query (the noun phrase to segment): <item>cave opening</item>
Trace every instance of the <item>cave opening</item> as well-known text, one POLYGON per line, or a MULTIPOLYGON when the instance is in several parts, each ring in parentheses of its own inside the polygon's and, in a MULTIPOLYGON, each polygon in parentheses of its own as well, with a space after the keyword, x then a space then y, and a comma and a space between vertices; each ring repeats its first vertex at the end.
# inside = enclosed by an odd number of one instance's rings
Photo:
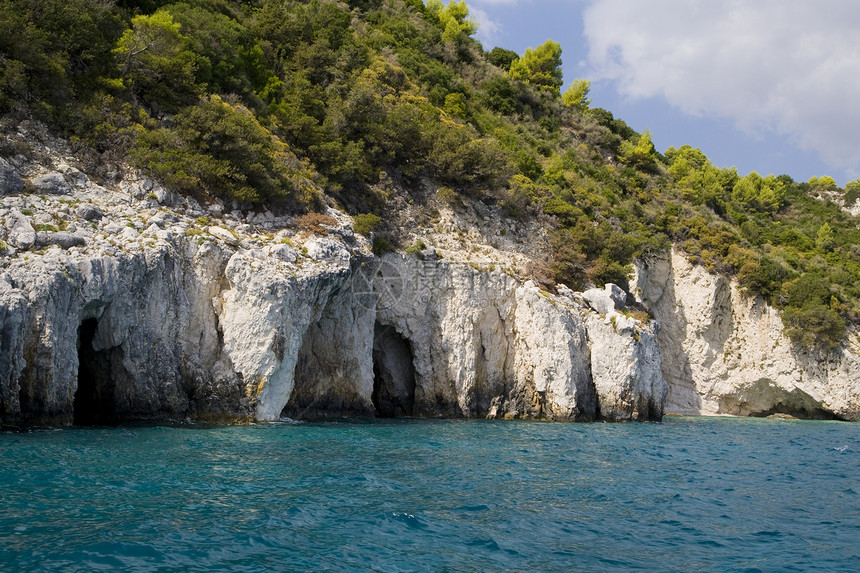
POLYGON ((112 350, 95 351, 93 344, 98 327, 97 319, 91 318, 83 321, 78 330, 78 372, 77 389, 74 396, 73 419, 75 425, 96 425, 115 422, 114 383, 111 373, 112 350))
POLYGON ((415 390, 415 373, 412 350, 409 341, 400 335, 393 327, 376 323, 374 329, 373 360, 374 382, 372 396, 372 402, 377 416, 385 418, 404 417, 412 416, 414 412, 415 390))

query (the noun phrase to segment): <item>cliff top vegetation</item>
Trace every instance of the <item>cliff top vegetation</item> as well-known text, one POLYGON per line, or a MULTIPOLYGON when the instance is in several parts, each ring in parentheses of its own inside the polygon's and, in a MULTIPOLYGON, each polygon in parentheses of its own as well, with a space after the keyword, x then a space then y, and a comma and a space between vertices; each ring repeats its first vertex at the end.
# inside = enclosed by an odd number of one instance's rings
MULTIPOLYGON (((203 201, 216 197, 243 205, 274 204, 299 212, 317 210, 329 201, 366 222, 385 215, 391 182, 404 191, 430 185, 443 190, 439 197, 455 206, 477 200, 497 206, 510 217, 542 221, 553 243, 540 279, 549 287, 557 280, 573 287, 611 282, 626 286, 633 258, 663 251, 674 243, 707 269, 736 275, 743 286, 780 308, 796 343, 828 349, 839 344, 848 328, 860 324, 860 237, 859 221, 840 208, 860 199, 860 180, 839 189, 829 176, 798 183, 787 176, 763 176, 714 166, 700 151, 687 146, 658 153, 648 132, 637 133, 609 111, 589 106, 588 82, 577 78, 562 92, 561 47, 551 40, 521 54, 498 48, 487 53, 473 37, 475 30, 464 2, 431 0, 189 0, 178 2, 159 0, 0 0, 0 112, 6 125, 25 118, 40 119, 70 139, 95 173, 128 160, 173 188, 203 201)), ((16 153, 0 140, 0 155, 16 153)))

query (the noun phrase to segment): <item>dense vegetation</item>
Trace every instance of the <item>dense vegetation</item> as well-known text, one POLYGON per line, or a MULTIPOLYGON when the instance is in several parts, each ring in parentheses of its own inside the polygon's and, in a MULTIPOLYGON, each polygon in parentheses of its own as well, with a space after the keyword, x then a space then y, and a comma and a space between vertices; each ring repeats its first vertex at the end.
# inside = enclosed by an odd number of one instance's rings
POLYGON ((548 286, 559 280, 573 287, 610 282, 626 285, 633 257, 664 250, 673 242, 709 269, 736 274, 744 286, 783 310, 790 334, 797 343, 828 350, 843 340, 848 325, 860 323, 860 233, 857 222, 832 201, 854 202, 860 195, 860 181, 841 189, 827 176, 800 184, 785 176, 740 175, 733 169, 716 169, 700 151, 686 146, 658 154, 647 131, 639 134, 605 110, 590 107, 587 81, 577 79, 562 93, 561 46, 551 41, 521 54, 498 48, 486 53, 472 36, 475 31, 464 2, 429 0, 188 0, 184 1, 0 0, 0 112, 9 118, 36 117, 59 129, 98 165, 128 157, 168 185, 202 200, 215 196, 244 204, 277 203, 297 211, 318 209, 327 194, 368 229, 384 217, 390 183, 408 191, 428 182, 440 189, 439 199, 452 203, 482 201, 500 206, 509 216, 541 220, 551 233, 553 249, 545 268, 534 271, 548 286))

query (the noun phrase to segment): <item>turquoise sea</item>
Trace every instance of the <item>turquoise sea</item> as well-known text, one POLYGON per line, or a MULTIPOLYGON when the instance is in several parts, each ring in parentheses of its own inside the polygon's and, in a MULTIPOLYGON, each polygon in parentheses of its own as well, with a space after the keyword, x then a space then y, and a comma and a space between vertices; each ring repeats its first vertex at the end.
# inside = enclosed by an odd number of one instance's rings
POLYGON ((578 424, 444 420, 349 421, 217 427, 177 425, 47 429, 0 433, 0 568, 4 571, 589 571, 860 571, 860 424, 753 419, 667 418, 662 423, 578 424))

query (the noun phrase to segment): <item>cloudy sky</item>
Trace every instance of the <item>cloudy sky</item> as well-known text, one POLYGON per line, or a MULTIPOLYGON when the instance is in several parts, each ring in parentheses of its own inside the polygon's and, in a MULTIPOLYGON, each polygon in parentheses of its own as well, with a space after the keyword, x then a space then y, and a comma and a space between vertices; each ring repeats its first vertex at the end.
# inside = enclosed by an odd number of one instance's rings
POLYGON ((473 19, 479 23, 478 37, 487 50, 498 45, 521 53, 551 38, 562 43, 565 84, 578 77, 591 80, 592 106, 607 108, 638 131, 650 128, 657 149, 686 144, 701 148, 717 166, 736 166, 740 173, 787 174, 802 182, 812 176, 831 175, 841 184, 860 176, 860 2, 852 0, 467 0, 473 19))

